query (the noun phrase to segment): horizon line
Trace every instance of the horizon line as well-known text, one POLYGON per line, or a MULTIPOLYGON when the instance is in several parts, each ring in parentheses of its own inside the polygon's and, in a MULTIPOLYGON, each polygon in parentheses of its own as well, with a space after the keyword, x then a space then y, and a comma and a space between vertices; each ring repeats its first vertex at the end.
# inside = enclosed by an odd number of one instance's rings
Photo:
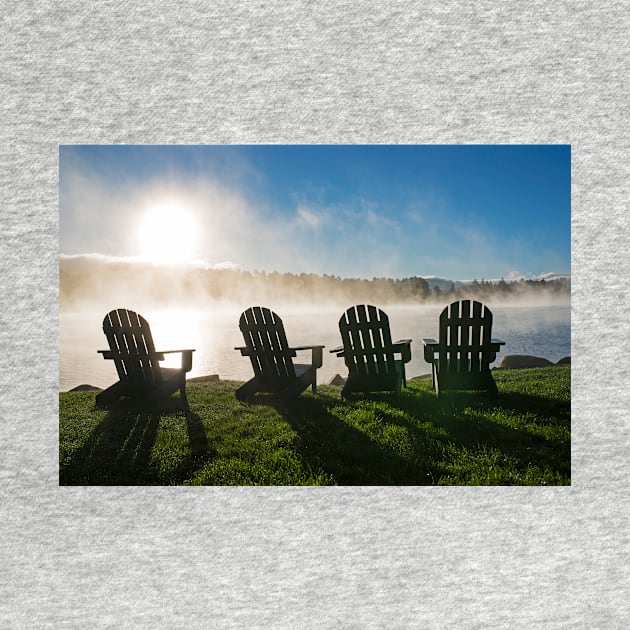
POLYGON ((247 273, 272 273, 281 274, 330 276, 348 280, 355 279, 369 280, 378 279, 387 279, 394 280, 406 278, 421 278, 425 280, 430 280, 464 284, 479 281, 498 283, 502 280, 508 283, 521 281, 538 281, 550 279, 571 278, 571 272, 565 272, 547 271, 536 274, 525 272, 513 271, 506 275, 494 278, 488 278, 456 279, 434 274, 418 274, 395 276, 345 276, 314 271, 304 272, 284 271, 261 269, 244 269, 237 263, 230 261, 223 261, 212 263, 200 258, 177 262, 170 262, 156 261, 146 257, 138 256, 102 254, 97 252, 74 254, 66 254, 59 252, 58 260, 88 259, 100 264, 135 264, 153 267, 175 269, 180 268, 197 269, 211 271, 231 271, 247 273))

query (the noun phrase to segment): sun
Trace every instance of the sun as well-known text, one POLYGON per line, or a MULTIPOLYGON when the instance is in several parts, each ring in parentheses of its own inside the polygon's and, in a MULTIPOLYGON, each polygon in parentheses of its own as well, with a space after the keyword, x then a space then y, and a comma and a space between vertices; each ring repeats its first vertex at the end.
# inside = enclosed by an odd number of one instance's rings
POLYGON ((180 263, 191 259, 194 254, 196 243, 197 224, 189 211, 184 207, 176 203, 169 202, 155 206, 148 210, 140 222, 138 235, 140 248, 142 256, 154 262, 161 263, 180 263))

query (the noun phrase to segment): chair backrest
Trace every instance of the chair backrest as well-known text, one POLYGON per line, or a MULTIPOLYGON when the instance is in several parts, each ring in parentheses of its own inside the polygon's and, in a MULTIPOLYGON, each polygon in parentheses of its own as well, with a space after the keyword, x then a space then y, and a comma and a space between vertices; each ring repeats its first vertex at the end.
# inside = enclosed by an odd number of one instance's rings
POLYGON ((344 348, 344 360, 351 374, 362 376, 372 376, 396 373, 395 362, 388 317, 386 313, 374 306, 368 305, 358 305, 348 308, 338 322, 344 348))
POLYGON ((242 313, 239 320, 239 327, 243 335, 255 375, 271 378, 296 377, 293 360, 296 355, 296 351, 290 349, 287 340, 282 320, 277 314, 267 308, 258 306, 249 308, 242 313))
POLYGON ((463 300, 451 303, 442 311, 439 321, 439 354, 442 367, 454 371, 475 373, 488 367, 488 354, 490 350, 492 322, 492 312, 479 301, 463 300))
POLYGON ((103 321, 103 330, 107 338, 120 381, 139 385, 156 383, 162 381, 162 375, 158 360, 163 357, 156 353, 149 325, 143 317, 133 311, 121 308, 113 310, 106 315, 103 321))

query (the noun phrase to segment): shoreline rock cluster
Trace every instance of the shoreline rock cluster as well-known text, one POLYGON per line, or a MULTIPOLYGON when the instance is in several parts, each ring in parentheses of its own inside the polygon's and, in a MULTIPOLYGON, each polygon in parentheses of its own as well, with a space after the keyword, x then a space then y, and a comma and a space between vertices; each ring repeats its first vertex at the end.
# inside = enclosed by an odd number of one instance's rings
POLYGON ((547 366, 571 364, 571 356, 564 357, 555 363, 548 360, 546 358, 528 355, 506 355, 501 360, 499 364, 495 369, 514 369, 540 367, 547 367, 547 366))

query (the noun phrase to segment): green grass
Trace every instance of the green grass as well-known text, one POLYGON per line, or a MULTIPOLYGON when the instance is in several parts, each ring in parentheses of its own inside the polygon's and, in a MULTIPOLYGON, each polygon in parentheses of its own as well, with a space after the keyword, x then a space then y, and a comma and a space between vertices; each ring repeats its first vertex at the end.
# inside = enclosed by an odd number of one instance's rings
POLYGON ((339 387, 319 386, 316 394, 308 391, 289 404, 268 395, 260 395, 254 404, 241 404, 234 398, 235 382, 188 384, 189 410, 182 409, 177 394, 158 411, 140 407, 126 400, 109 410, 97 410, 94 404, 95 392, 60 393, 60 484, 65 485, 199 485, 509 485, 570 485, 570 365, 545 368, 494 371, 500 393, 496 398, 482 393, 448 393, 438 401, 428 379, 411 381, 398 400, 394 394, 359 395, 351 403, 341 400, 339 387))

